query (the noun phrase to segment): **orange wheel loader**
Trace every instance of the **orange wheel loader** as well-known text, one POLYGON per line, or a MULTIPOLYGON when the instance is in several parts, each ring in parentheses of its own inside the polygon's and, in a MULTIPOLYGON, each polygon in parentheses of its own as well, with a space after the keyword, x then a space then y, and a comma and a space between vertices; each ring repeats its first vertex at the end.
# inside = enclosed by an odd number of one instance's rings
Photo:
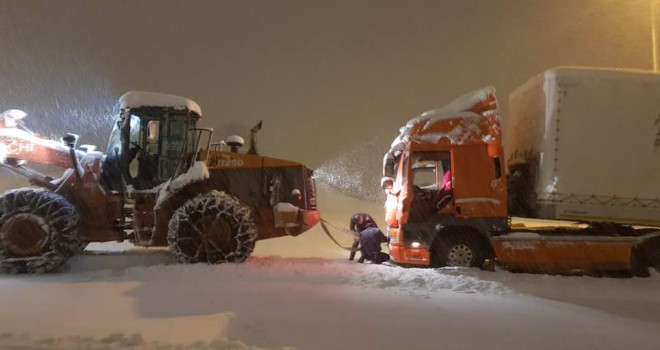
POLYGON ((237 136, 228 138, 226 143, 231 149, 210 151, 212 129, 196 127, 203 113, 195 101, 178 96, 147 92, 133 91, 120 97, 120 110, 110 137, 106 153, 97 152, 93 146, 77 146, 77 135, 67 134, 60 142, 44 139, 22 126, 23 111, 11 110, 0 115, 0 166, 28 178, 33 187, 10 190, 0 196, 0 273, 40 273, 54 270, 90 242, 119 241, 127 240, 137 245, 168 247, 180 262, 193 263, 241 262, 249 256, 258 240, 302 233, 320 221, 316 206, 316 192, 311 170, 296 162, 260 156, 256 150, 255 135, 262 124, 252 130, 251 145, 249 152, 239 152, 244 140, 237 136), (65 170, 60 178, 50 177, 28 167, 29 162, 51 165, 65 170))

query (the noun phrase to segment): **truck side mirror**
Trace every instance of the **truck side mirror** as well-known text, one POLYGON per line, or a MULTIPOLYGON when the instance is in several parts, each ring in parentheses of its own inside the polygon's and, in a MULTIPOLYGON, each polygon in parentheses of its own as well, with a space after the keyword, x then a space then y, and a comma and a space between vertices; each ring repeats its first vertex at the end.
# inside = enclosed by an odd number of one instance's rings
POLYGON ((381 188, 384 190, 388 191, 392 189, 393 187, 394 179, 390 177, 383 177, 381 180, 381 188))

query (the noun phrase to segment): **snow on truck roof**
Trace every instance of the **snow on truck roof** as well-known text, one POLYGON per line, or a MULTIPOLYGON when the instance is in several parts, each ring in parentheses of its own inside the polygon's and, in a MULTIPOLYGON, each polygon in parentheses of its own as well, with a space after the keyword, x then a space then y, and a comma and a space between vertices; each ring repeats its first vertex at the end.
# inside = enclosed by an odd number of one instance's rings
POLYGON ((460 143, 475 138, 481 138, 484 142, 499 137, 499 129, 484 134, 479 122, 487 116, 497 116, 497 104, 494 87, 490 86, 462 95, 443 107, 425 112, 409 121, 399 130, 400 134, 392 143, 390 152, 395 152, 401 150, 405 144, 411 140, 424 143, 429 142, 433 143, 438 142, 443 138, 447 138, 453 143, 460 143), (449 130, 441 131, 434 129, 438 126, 452 120, 460 121, 449 130))
POLYGON ((619 80, 656 81, 660 81, 660 74, 647 70, 598 67, 560 66, 544 71, 531 78, 526 82, 511 92, 509 96, 510 100, 547 81, 555 85, 558 80, 569 79, 579 81, 594 79, 608 79, 619 80))
POLYGON ((196 113, 200 116, 202 116, 201 109, 197 103, 187 98, 175 95, 174 95, 143 91, 129 91, 120 97, 119 101, 121 109, 144 107, 159 107, 186 108, 196 113))

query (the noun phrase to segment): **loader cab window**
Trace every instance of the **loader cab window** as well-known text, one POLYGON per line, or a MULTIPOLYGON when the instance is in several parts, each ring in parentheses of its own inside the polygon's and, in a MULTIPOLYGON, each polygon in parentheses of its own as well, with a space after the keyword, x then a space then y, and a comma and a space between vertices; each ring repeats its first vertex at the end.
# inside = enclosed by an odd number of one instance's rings
POLYGON ((185 171, 189 166, 193 153, 184 148, 194 147, 196 140, 187 140, 188 129, 195 126, 195 116, 186 110, 181 110, 170 108, 147 107, 131 110, 128 116, 128 122, 124 122, 125 129, 123 139, 124 151, 128 169, 124 170, 127 177, 126 181, 140 191, 152 188, 170 179, 180 170, 185 171), (191 147, 185 147, 187 143, 191 147))
POLYGON ((160 124, 160 120, 158 115, 150 115, 145 113, 141 116, 134 114, 130 115, 129 125, 128 156, 129 162, 128 167, 130 177, 137 189, 147 189, 155 186, 162 182, 156 176, 158 164, 160 124))
POLYGON ((110 135, 106 152, 106 157, 102 164, 101 181, 102 186, 108 191, 115 193, 121 192, 123 186, 122 179, 122 175, 120 163, 121 162, 120 157, 122 147, 121 140, 121 135, 123 120, 120 116, 116 122, 110 135))
POLYGON ((140 118, 132 114, 130 117, 129 148, 129 157, 130 161, 129 166, 129 173, 132 178, 136 178, 139 174, 138 172, 139 160, 138 160, 141 147, 140 136, 140 129, 141 123, 140 118))
POLYGON ((180 165, 183 171, 190 166, 192 150, 195 146, 196 142, 194 133, 188 133, 189 128, 195 127, 194 120, 187 114, 169 114, 165 121, 163 128, 163 134, 161 138, 162 150, 160 154, 160 162, 158 170, 158 177, 162 180, 167 180, 176 174, 177 168, 180 165), (190 139, 187 140, 187 133, 190 139))
POLYGON ((150 120, 147 125, 147 145, 146 150, 148 154, 153 155, 157 155, 159 152, 159 146, 160 124, 160 120, 150 120))

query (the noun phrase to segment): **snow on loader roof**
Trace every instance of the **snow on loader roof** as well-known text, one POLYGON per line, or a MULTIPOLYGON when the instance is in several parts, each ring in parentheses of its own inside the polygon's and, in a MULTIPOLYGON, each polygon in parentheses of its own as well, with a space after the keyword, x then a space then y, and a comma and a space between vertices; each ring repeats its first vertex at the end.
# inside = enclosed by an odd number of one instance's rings
POLYGON ((122 109, 155 106, 163 107, 186 108, 196 113, 201 117, 202 114, 200 106, 195 102, 187 98, 175 95, 174 95, 143 91, 129 91, 120 97, 119 101, 121 110, 122 109))

